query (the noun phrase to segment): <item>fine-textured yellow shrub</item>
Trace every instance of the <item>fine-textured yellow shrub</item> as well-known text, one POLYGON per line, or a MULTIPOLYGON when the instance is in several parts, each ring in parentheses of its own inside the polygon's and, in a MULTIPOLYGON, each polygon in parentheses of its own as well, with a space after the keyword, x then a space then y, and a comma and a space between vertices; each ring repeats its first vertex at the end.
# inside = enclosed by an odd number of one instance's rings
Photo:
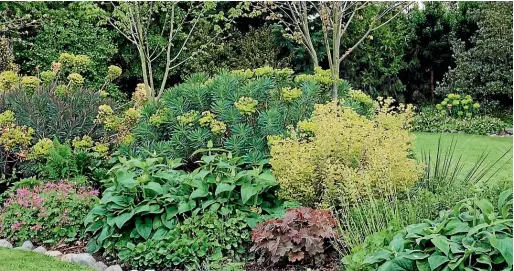
POLYGON ((413 114, 410 106, 391 107, 391 99, 379 102, 381 106, 374 118, 368 119, 355 112, 352 108, 341 106, 342 101, 336 101, 323 105, 316 105, 315 110, 310 120, 302 122, 297 129, 291 131, 291 136, 274 142, 271 148, 271 165, 281 188, 279 194, 283 199, 300 201, 303 205, 325 207, 360 201, 372 195, 383 196, 404 190, 411 186, 422 172, 420 165, 408 158, 408 154, 412 138, 408 131, 408 126, 413 114))

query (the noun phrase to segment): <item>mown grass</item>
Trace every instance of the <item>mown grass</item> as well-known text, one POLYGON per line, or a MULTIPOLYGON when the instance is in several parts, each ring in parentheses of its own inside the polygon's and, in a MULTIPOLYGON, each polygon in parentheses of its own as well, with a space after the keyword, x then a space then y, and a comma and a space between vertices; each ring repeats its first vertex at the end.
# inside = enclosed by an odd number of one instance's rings
POLYGON ((484 151, 488 153, 484 160, 484 166, 494 163, 508 151, 510 152, 504 157, 491 169, 491 173, 496 172, 494 176, 490 181, 503 181, 508 180, 512 181, 513 176, 512 155, 513 142, 511 137, 494 137, 477 135, 461 134, 439 133, 413 133, 417 136, 414 142, 416 156, 418 160, 422 160, 423 154, 429 152, 433 155, 437 154, 438 142, 440 137, 443 150, 451 145, 452 140, 456 141, 455 154, 457 160, 460 156, 463 167, 457 178, 463 178, 480 158, 484 151))
POLYGON ((61 261, 52 257, 29 251, 16 250, 12 249, 0 248, 0 271, 95 271, 82 265, 80 265, 61 261))

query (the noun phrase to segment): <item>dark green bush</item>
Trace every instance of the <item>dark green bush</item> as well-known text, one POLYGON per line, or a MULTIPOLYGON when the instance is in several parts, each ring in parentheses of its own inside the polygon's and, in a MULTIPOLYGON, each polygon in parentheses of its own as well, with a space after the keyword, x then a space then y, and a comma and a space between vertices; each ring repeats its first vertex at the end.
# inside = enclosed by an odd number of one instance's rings
POLYGON ((469 134, 474 134, 485 135, 502 131, 507 125, 499 119, 487 116, 473 116, 468 118, 456 119, 434 108, 425 108, 414 118, 413 129, 414 131, 429 132, 463 132, 469 134))

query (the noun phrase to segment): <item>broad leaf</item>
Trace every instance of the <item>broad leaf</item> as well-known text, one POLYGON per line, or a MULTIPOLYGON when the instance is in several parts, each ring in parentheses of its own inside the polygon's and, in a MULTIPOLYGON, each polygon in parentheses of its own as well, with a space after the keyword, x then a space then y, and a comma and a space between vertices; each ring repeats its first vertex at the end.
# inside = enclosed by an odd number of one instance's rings
POLYGON ((446 237, 442 236, 438 236, 432 239, 431 240, 431 241, 434 245, 435 246, 446 255, 449 255, 450 250, 450 246, 449 241, 446 237))
POLYGON ((159 183, 153 182, 148 182, 144 187, 144 189, 151 191, 155 195, 160 195, 164 193, 164 191, 162 187, 159 183))
POLYGON ((428 258, 428 262, 431 270, 436 270, 436 269, 449 261, 448 257, 443 255, 439 252, 435 252, 428 258))
POLYGON ((131 189, 138 185, 138 182, 134 179, 136 175, 135 174, 134 172, 127 172, 119 169, 116 175, 116 181, 122 186, 128 189, 131 189))
POLYGON ((492 235, 490 239, 490 244, 500 252, 507 262, 509 266, 513 266, 513 239, 510 237, 499 238, 495 235, 492 235))
POLYGON ((209 194, 209 192, 203 188, 199 188, 195 190, 190 194, 190 199, 202 198, 208 196, 209 194))
POLYGON ((250 198, 258 193, 258 192, 251 183, 246 183, 242 185, 241 190, 241 198, 243 203, 246 203, 250 198))
POLYGON ((149 217, 145 217, 142 219, 139 217, 137 217, 135 223, 137 232, 146 240, 149 238, 152 230, 152 219, 149 217))
POLYGON ((487 221, 485 222, 489 222, 491 221, 494 214, 494 207, 488 200, 484 199, 475 199, 474 203, 480 208, 484 216, 484 219, 487 221))
POLYGON ((115 218, 115 223, 117 227, 121 229, 125 224, 126 222, 132 218, 133 214, 132 212, 126 212, 128 213, 123 213, 115 218))
POLYGON ((221 193, 234 190, 234 188, 237 186, 233 185, 224 183, 219 183, 216 188, 215 193, 216 196, 221 193))

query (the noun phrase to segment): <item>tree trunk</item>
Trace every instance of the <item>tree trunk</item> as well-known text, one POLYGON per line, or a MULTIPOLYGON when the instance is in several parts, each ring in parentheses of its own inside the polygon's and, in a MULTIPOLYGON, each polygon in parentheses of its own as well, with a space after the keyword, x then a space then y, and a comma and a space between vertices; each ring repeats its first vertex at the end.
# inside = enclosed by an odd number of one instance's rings
POLYGON ((430 73, 430 99, 433 100, 434 96, 434 71, 432 67, 431 66, 430 73))

